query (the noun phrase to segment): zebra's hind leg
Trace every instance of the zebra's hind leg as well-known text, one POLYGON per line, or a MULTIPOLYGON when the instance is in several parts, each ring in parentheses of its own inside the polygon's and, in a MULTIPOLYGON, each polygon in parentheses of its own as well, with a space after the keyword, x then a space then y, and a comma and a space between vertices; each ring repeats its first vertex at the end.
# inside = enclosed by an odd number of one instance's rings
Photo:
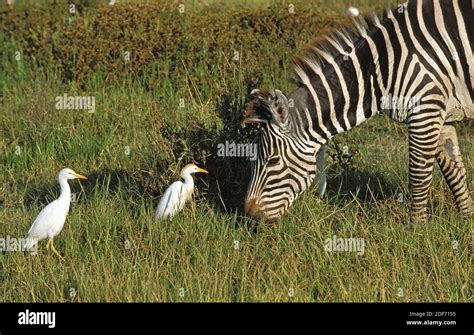
POLYGON ((436 158, 443 175, 450 188, 460 212, 465 215, 469 215, 473 213, 473 204, 469 192, 467 182, 467 174, 462 160, 461 153, 459 148, 456 130, 452 125, 444 125, 441 130, 438 149, 436 154, 436 158))

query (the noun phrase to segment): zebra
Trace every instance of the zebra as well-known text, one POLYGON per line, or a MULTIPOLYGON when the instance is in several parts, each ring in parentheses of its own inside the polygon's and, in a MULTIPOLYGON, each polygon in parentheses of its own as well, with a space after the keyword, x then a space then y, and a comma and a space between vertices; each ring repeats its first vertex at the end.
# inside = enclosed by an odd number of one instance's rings
POLYGON ((474 2, 466 0, 409 0, 396 8, 377 15, 355 19, 351 25, 336 30, 309 43, 291 62, 292 78, 298 87, 287 96, 278 90, 253 90, 244 117, 244 123, 262 125, 257 137, 257 159, 251 163, 251 174, 244 205, 246 215, 271 221, 278 219, 312 183, 316 174, 315 159, 328 140, 337 134, 348 131, 378 113, 385 114, 396 121, 407 124, 409 143, 409 185, 411 196, 410 218, 412 222, 427 222, 428 193, 432 182, 433 164, 437 162, 461 213, 465 215, 472 215, 472 200, 469 193, 466 172, 458 142, 454 122, 474 119, 474 2), (398 104, 387 104, 387 97, 399 97, 398 104))

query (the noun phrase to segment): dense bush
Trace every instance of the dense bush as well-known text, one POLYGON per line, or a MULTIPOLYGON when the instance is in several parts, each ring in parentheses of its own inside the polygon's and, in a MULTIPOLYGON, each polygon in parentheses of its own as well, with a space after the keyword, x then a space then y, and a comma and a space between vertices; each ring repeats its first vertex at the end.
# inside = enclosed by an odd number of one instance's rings
POLYGON ((208 5, 198 11, 191 6, 180 13, 178 5, 167 1, 160 1, 155 4, 121 4, 113 6, 100 5, 83 1, 77 4, 75 13, 71 15, 67 2, 44 6, 2 8, 0 14, 0 29, 5 35, 5 40, 14 39, 21 48, 26 61, 41 66, 54 65, 59 69, 63 80, 81 81, 102 73, 107 80, 113 80, 124 74, 140 80, 147 86, 155 85, 162 75, 177 78, 186 77, 200 87, 206 84, 216 71, 221 71, 220 76, 233 73, 237 65, 247 75, 260 76, 266 65, 285 66, 285 61, 313 36, 341 20, 341 16, 333 13, 322 13, 317 4, 295 4, 295 13, 289 13, 287 5, 273 5, 263 10, 242 9, 232 15, 222 15, 224 3, 208 5), (219 69, 214 65, 226 63, 234 65, 219 69), (239 61, 234 60, 235 52, 241 53, 239 61), (130 60, 125 60, 128 51, 130 60))

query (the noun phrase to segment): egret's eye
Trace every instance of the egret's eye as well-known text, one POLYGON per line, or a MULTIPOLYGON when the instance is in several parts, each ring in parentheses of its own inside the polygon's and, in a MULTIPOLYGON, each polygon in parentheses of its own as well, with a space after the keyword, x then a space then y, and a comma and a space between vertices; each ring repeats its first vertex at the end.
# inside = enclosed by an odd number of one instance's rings
POLYGON ((271 165, 275 165, 279 163, 280 157, 278 156, 277 156, 270 158, 268 161, 268 165, 273 166, 271 165))

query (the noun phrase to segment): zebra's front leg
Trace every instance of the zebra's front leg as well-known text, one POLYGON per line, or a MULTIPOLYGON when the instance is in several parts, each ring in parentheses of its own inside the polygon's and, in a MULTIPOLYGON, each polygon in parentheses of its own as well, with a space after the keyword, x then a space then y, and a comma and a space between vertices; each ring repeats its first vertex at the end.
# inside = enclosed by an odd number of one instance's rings
POLYGON ((441 118, 438 116, 430 118, 420 118, 420 115, 437 115, 436 110, 429 110, 425 109, 418 112, 416 116, 411 118, 408 123, 409 141, 409 174, 410 188, 412 199, 411 213, 410 218, 413 223, 422 223, 426 222, 427 216, 427 207, 429 192, 432 182, 432 178, 433 166, 438 143, 441 125, 441 118))
POLYGON ((456 129, 450 125, 444 125, 441 130, 438 149, 436 154, 436 158, 443 175, 450 188, 460 212, 465 215, 471 215, 473 212, 473 204, 469 193, 467 181, 467 174, 462 159, 457 137, 456 129))

